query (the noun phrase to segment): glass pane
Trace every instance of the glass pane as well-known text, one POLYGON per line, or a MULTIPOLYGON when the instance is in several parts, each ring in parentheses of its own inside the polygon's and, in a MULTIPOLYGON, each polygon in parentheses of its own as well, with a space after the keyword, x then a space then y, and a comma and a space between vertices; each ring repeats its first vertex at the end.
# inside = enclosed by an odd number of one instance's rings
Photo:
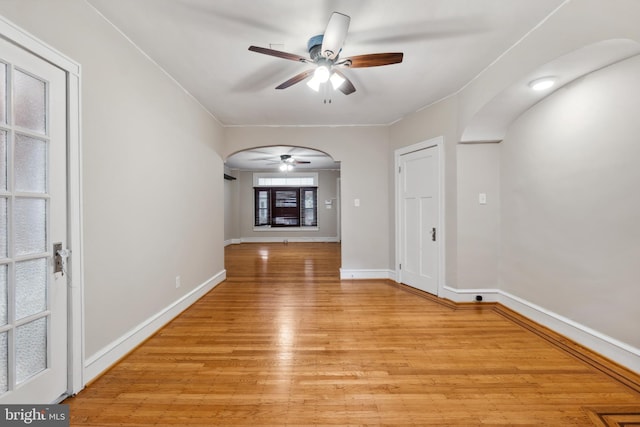
POLYGON ((16 359, 16 382, 21 383, 41 371, 47 368, 47 316, 31 322, 16 328, 15 333, 16 359))
POLYGON ((275 191, 275 207, 297 207, 297 197, 298 195, 296 190, 289 191, 289 190, 275 191))
POLYGON ((304 212, 304 225, 307 226, 314 226, 315 224, 315 212, 311 209, 306 209, 304 212))
POLYGON ((6 107, 7 103, 6 80, 6 71, 7 65, 3 63, 0 63, 0 123, 6 124, 6 107))
POLYGON ((15 177, 15 191, 41 193, 46 193, 47 183, 46 184, 47 168, 47 144, 44 140, 29 137, 24 135, 16 134, 14 171, 15 177))
POLYGON ((0 131, 0 190, 7 190, 7 148, 6 150, 7 142, 7 131, 0 131))
POLYGON ((47 258, 33 260, 16 263, 15 268, 16 282, 15 280, 16 291, 16 304, 15 308, 16 316, 18 320, 43 311, 47 309, 47 297, 46 293, 47 285, 47 258))
POLYGON ((31 199, 15 198, 14 216, 15 232, 15 247, 16 255, 23 255, 39 253, 44 253, 46 250, 46 200, 42 199, 31 199))
POLYGON ((314 207, 315 201, 314 192, 309 190, 306 190, 304 194, 304 206, 306 209, 310 209, 314 207))
POLYGON ((45 82, 15 69, 14 82, 14 116, 16 125, 30 130, 44 134, 46 130, 46 86, 45 82))
POLYGON ((7 198, 0 198, 0 258, 6 258, 7 256, 8 228, 7 230, 7 198))
POLYGON ((269 192, 265 190, 260 190, 262 191, 258 191, 258 218, 257 225, 267 225, 269 221, 268 220, 269 196, 269 192))
POLYGON ((0 268, 0 326, 7 324, 8 320, 8 298, 7 294, 8 290, 7 277, 7 265, 1 265, 0 268))
POLYGON ((5 393, 8 389, 8 334, 8 332, 0 333, 0 393, 5 393))

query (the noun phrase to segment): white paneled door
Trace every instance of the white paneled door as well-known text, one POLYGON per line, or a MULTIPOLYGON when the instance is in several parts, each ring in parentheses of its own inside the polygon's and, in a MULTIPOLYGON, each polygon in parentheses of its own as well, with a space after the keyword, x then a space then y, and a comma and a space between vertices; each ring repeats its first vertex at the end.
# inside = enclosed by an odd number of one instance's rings
MULTIPOLYGON (((67 232, 66 163, 66 75, 62 70, 16 46, 0 38, 0 403, 52 403, 67 391, 67 275, 64 269, 66 262, 56 265, 54 244, 59 243, 65 255, 67 232)), ((65 257, 58 257, 60 261, 66 261, 65 257)))
POLYGON ((400 156, 399 184, 400 256, 400 282, 436 295, 438 294, 439 246, 441 232, 439 228, 439 174, 438 145, 405 154, 400 156))

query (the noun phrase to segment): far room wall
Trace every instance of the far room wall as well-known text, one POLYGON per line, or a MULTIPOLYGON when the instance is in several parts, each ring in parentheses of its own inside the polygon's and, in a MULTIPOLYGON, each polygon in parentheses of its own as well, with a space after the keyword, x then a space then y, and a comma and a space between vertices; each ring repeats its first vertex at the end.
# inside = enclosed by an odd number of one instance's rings
MULTIPOLYGON (((253 175, 264 171, 245 171, 233 170, 229 172, 238 179, 227 186, 237 193, 231 196, 229 202, 236 199, 237 203, 225 204, 225 216, 229 218, 229 222, 236 221, 238 225, 234 236, 226 238, 226 243, 237 242, 282 241, 316 241, 333 242, 338 241, 338 220, 339 216, 338 187, 340 174, 340 170, 323 170, 299 169, 299 173, 309 172, 318 174, 318 231, 292 231, 285 228, 274 228, 269 231, 254 231, 254 194, 253 175)), ((275 172, 273 170, 263 172, 275 172)))

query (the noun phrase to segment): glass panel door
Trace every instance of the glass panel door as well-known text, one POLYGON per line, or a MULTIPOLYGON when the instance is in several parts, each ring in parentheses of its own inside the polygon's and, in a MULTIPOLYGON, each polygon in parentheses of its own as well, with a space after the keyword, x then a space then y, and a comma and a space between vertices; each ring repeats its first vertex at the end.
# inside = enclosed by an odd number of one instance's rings
POLYGON ((65 73, 6 41, 0 41, 0 403, 51 403, 66 391, 66 278, 60 273, 54 273, 52 244, 57 241, 65 245, 66 235, 66 122, 65 73))

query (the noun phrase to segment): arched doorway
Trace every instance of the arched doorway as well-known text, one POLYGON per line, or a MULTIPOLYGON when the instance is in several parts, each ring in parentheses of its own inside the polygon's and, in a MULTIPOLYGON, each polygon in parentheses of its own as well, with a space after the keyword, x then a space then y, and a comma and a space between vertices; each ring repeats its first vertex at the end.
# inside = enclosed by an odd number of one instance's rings
POLYGON ((225 245, 247 242, 337 242, 341 241, 340 212, 340 164, 328 154, 318 150, 297 146, 263 146, 237 152, 229 156, 225 163, 225 245), (277 210, 284 206, 289 208, 286 214, 277 210), (293 219, 296 209, 301 213, 298 219, 293 219))

